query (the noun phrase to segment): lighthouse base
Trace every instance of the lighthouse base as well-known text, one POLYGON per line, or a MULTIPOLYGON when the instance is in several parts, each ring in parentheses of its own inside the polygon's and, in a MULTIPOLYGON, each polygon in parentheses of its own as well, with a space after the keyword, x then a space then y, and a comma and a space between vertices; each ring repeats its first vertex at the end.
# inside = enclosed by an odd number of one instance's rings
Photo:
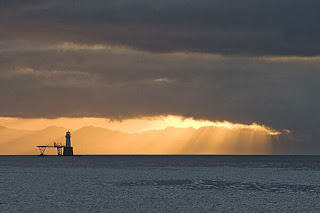
POLYGON ((73 147, 64 147, 63 152, 63 156, 73 156, 73 147))

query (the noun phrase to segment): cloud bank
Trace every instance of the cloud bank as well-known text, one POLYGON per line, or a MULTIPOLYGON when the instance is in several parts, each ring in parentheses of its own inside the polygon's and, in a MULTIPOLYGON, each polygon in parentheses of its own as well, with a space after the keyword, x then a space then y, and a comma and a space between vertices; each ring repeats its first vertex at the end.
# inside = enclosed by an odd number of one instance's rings
POLYGON ((1 30, 0 37, 4 39, 20 39, 50 41, 73 41, 79 43, 103 43, 129 46, 135 48, 158 52, 179 51, 183 50, 212 53, 250 55, 302 55, 307 56, 319 54, 319 42, 320 30, 318 26, 320 3, 315 0, 306 1, 294 0, 271 1, 267 0, 260 1, 248 0, 239 1, 233 0, 201 0, 197 1, 185 0, 166 0, 162 1, 132 0, 103 1, 97 0, 89 2, 82 0, 58 1, 36 0, 30 1, 8 0, 2 0, 0 12, 1 19, 0 24, 1 30))

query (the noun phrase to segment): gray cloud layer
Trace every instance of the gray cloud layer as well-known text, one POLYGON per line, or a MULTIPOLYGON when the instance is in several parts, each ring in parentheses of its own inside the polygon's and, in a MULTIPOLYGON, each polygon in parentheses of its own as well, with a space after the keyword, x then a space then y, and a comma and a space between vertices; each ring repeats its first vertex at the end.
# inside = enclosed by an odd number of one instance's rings
POLYGON ((320 57, 309 57, 319 55, 319 42, 320 30, 318 26, 320 3, 316 1, 255 1, 251 0, 237 1, 233 0, 169 1, 118 0, 114 1, 33 1, 1 0, 0 5, 0 91, 1 98, 0 116, 41 117, 80 116, 93 116, 119 118, 165 114, 176 114, 214 120, 225 120, 244 123, 258 122, 279 129, 289 129, 299 132, 300 136, 311 143, 307 146, 299 142, 292 149, 308 153, 320 148, 316 140, 319 135, 318 130, 320 101, 318 97, 320 74, 319 69, 320 57))
POLYGON ((153 54, 121 48, 113 48, 105 46, 77 46, 73 44, 65 44, 53 46, 32 45, 38 48, 28 49, 28 44, 19 43, 16 51, 10 52, 10 50, 0 52, 2 58, 0 79, 2 88, 0 92, 4 100, 2 107, 2 114, 13 116, 17 115, 35 117, 42 116, 46 117, 95 115, 112 117, 152 115, 172 113, 214 120, 227 120, 239 122, 258 122, 278 128, 299 128, 306 125, 314 126, 317 122, 315 112, 318 108, 320 103, 317 94, 320 89, 318 82, 320 75, 318 68, 320 64, 320 58, 273 58, 224 57, 215 55, 183 53, 159 54, 153 54))
POLYGON ((319 55, 319 43, 320 30, 318 22, 320 16, 318 12, 320 8, 320 2, 315 0, 304 1, 298 0, 264 1, 246 0, 239 1, 233 0, 172 0, 156 1, 138 0, 94 1, 75 0, 69 1, 29 1, 1 0, 0 18, 0 29, 8 29, 0 31, 0 38, 17 38, 58 41, 72 41, 88 43, 104 43, 130 46, 136 48, 152 51, 162 52, 183 50, 227 54, 266 55, 319 55))

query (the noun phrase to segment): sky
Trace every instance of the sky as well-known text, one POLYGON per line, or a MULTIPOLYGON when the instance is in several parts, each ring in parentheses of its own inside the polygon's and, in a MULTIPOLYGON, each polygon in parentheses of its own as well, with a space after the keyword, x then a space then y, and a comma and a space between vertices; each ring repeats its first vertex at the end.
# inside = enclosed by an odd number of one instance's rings
MULTIPOLYGON (((292 141, 279 142, 277 146, 284 153, 311 154, 320 154, 319 132, 320 86, 320 40, 319 15, 320 2, 315 0, 304 1, 296 0, 263 0, 259 1, 249 0, 166 0, 160 1, 148 0, 96 0, 92 1, 76 0, 38 1, 0 0, 0 125, 4 124, 7 118, 16 119, 16 125, 6 127, 26 129, 41 129, 41 121, 44 128, 50 125, 57 125, 56 119, 66 119, 59 125, 71 129, 72 118, 88 119, 83 125, 102 126, 96 122, 100 119, 116 121, 136 120, 129 129, 126 125, 116 128, 129 132, 149 130, 155 126, 133 128, 146 118, 157 118, 161 116, 173 116, 207 122, 228 122, 232 124, 252 125, 256 124, 273 130, 292 134, 292 141), (25 119, 32 119, 34 127, 25 123, 25 119), (45 125, 42 119, 47 119, 45 125)), ((172 122, 172 126, 180 126, 176 123, 172 122)))
MULTIPOLYGON (((213 127, 232 130, 235 129, 239 129, 253 131, 259 131, 263 132, 267 135, 279 135, 283 133, 272 128, 254 123, 248 124, 233 123, 225 121, 217 121, 213 122, 208 120, 196 120, 179 116, 167 115, 163 116, 141 117, 122 120, 114 120, 102 118, 88 117, 75 118, 63 117, 53 119, 41 118, 22 118, 0 117, 0 126, 11 129, 36 131, 52 127, 52 126, 66 128, 71 131, 75 131, 85 127, 97 127, 115 131, 119 131, 132 134, 145 132, 153 130, 163 130, 171 127, 178 128, 188 128, 199 129, 203 127, 213 127)), ((284 132, 289 132, 289 130, 284 130, 284 132)))

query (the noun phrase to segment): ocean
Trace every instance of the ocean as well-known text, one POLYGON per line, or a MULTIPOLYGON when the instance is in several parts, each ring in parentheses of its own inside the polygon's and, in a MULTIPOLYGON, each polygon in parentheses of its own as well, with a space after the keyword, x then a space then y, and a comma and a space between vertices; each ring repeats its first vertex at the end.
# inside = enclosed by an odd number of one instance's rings
POLYGON ((320 213, 320 156, 315 156, 77 156, 69 157, 47 156, 43 157, 35 156, 0 156, 0 212, 147 212, 246 212, 315 212, 320 213))

